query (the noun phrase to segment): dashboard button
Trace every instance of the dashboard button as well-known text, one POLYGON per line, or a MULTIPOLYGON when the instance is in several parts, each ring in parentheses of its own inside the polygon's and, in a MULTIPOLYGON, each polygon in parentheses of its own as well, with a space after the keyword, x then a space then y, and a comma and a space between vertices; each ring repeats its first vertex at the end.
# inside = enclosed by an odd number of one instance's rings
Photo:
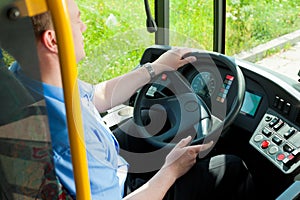
POLYGON ((290 129, 285 133, 284 132, 284 136, 286 139, 290 137, 295 133, 295 129, 292 128, 290 129))
POLYGON ((255 142, 260 142, 263 138, 264 137, 260 134, 259 134, 255 136, 254 139, 255 142))
POLYGON ((279 102, 280 97, 278 96, 276 96, 273 104, 274 107, 277 107, 279 102))
POLYGON ((285 101, 283 100, 285 99, 280 99, 278 105, 277 109, 278 108, 280 111, 282 109, 285 101))
POLYGON ((291 104, 290 103, 286 103, 284 106, 283 111, 284 114, 289 114, 289 113, 291 109, 291 104))
POLYGON ((278 161, 281 161, 285 159, 285 154, 281 153, 277 155, 276 158, 278 161))
POLYGON ((266 122, 270 122, 272 119, 272 117, 270 116, 266 116, 265 119, 266 122))
POLYGON ((283 146, 283 150, 286 152, 290 153, 294 150, 292 146, 288 144, 286 144, 283 146))
POLYGON ((294 155, 291 154, 290 153, 287 157, 282 160, 282 161, 284 164, 285 165, 289 167, 294 164, 296 160, 294 155))
POLYGON ((280 145, 282 143, 282 139, 277 136, 274 136, 272 139, 272 140, 275 144, 280 145))
POLYGON ((270 143, 268 140, 264 140, 261 144, 261 148, 265 149, 269 147, 270 143))
POLYGON ((267 128, 264 128, 262 131, 263 134, 268 137, 272 134, 272 131, 267 128))
POLYGON ((276 125, 278 122, 279 120, 276 116, 269 124, 270 127, 272 127, 276 125))
POLYGON ((299 156, 300 155, 300 151, 297 149, 295 150, 291 153, 295 156, 299 156))
POLYGON ((274 146, 270 147, 268 151, 270 154, 274 154, 278 152, 279 148, 277 146, 274 146))
POLYGON ((274 125, 273 129, 276 131, 278 131, 284 124, 283 120, 280 119, 277 123, 277 124, 274 125))

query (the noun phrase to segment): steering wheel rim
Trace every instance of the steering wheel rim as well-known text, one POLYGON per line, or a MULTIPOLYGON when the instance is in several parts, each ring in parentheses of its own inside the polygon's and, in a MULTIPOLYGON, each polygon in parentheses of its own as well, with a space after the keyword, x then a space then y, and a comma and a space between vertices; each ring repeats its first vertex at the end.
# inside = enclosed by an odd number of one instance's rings
POLYGON ((211 52, 192 52, 184 56, 194 56, 198 59, 195 63, 205 60, 210 60, 214 62, 220 62, 229 68, 235 78, 237 87, 235 98, 228 113, 222 121, 218 125, 213 127, 211 116, 211 111, 201 98, 194 93, 188 82, 178 71, 166 72, 168 83, 166 80, 162 80, 160 75, 154 78, 151 82, 140 89, 135 100, 134 107, 133 118, 137 126, 137 130, 143 138, 155 147, 160 148, 168 146, 173 147, 182 138, 192 134, 193 139, 192 144, 198 144, 206 141, 217 140, 221 134, 222 130, 229 126, 234 120, 240 111, 243 102, 245 91, 245 80, 242 72, 232 59, 219 53, 211 52), (177 100, 175 100, 173 96, 160 99, 150 99, 146 97, 147 93, 152 86, 157 85, 169 84, 174 85, 175 80, 180 82, 176 82, 176 87, 172 87, 177 100), (175 121, 171 119, 171 124, 178 121, 177 114, 184 115, 182 116, 179 124, 188 123, 181 126, 174 126, 157 136, 156 137, 155 133, 164 131, 162 125, 157 123, 162 123, 170 120, 168 118, 175 118, 175 121), (143 121, 142 112, 143 108, 145 110, 151 121, 152 130, 150 127, 148 122, 143 121), (149 129, 153 133, 149 134, 149 129), (170 108, 170 106, 175 106, 174 108, 170 108), (198 105, 194 105, 196 101, 198 105), (198 132, 202 130, 202 134, 198 132), (197 127, 194 126, 197 122, 197 127))

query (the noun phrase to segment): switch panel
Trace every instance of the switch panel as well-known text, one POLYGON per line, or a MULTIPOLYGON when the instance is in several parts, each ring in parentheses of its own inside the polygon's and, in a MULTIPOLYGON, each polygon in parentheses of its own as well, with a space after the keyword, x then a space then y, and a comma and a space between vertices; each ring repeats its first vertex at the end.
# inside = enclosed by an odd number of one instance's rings
POLYGON ((284 119, 274 112, 269 110, 264 116, 253 134, 249 142, 256 149, 275 165, 282 171, 287 174, 292 172, 299 167, 300 163, 300 129, 296 126, 284 119))

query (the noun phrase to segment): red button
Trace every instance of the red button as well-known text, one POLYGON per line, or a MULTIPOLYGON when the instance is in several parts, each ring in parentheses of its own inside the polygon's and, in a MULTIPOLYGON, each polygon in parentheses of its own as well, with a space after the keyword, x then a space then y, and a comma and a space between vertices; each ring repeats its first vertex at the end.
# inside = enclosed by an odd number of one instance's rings
POLYGON ((285 157, 285 155, 281 153, 282 154, 278 154, 277 157, 278 162, 279 161, 282 161, 285 157))
POLYGON ((226 75, 226 79, 231 80, 235 79, 234 78, 234 76, 228 75, 226 75))
POLYGON ((164 72, 161 76, 161 80, 166 81, 167 80, 167 76, 164 72))
POLYGON ((294 159, 294 155, 290 154, 288 156, 289 161, 290 160, 294 159))
POLYGON ((264 140, 261 144, 261 148, 265 149, 268 148, 268 147, 270 143, 268 140, 264 140))

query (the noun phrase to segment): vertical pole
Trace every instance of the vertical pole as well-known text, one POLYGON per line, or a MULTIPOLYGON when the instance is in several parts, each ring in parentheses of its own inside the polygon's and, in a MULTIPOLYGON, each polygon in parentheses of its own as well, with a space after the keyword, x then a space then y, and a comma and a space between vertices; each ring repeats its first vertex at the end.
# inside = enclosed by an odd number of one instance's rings
POLYGON ((66 109, 69 135, 72 158, 74 176, 76 188, 76 199, 81 200, 91 200, 90 186, 88 172, 86 152, 85 145, 83 128, 80 104, 78 84, 77 81, 77 70, 74 45, 68 10, 68 6, 65 0, 47 0, 47 4, 52 14, 54 24, 57 35, 60 59, 64 93, 64 97, 66 109))
POLYGON ((158 29, 156 33, 155 34, 155 44, 160 45, 169 45, 169 4, 169 0, 155 0, 155 18, 158 29))
POLYGON ((213 46, 213 50, 220 53, 225 54, 225 44, 226 18, 226 0, 214 0, 214 33, 213 46))

